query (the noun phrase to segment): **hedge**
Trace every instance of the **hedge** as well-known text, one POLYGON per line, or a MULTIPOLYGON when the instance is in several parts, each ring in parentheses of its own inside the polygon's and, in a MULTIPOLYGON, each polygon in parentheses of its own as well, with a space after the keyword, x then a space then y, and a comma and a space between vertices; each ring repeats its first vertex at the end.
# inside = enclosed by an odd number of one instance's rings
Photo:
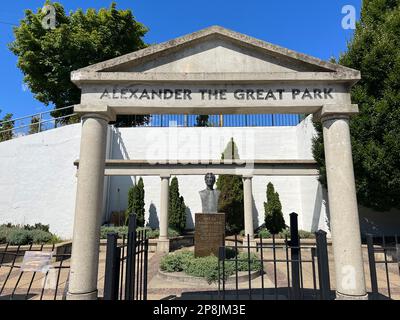
POLYGON ((49 227, 48 225, 36 224, 33 226, 28 225, 24 226, 21 226, 9 224, 0 225, 0 242, 2 243, 7 242, 11 245, 26 245, 31 243, 36 244, 50 244, 60 242, 60 239, 55 235, 48 231, 49 227))

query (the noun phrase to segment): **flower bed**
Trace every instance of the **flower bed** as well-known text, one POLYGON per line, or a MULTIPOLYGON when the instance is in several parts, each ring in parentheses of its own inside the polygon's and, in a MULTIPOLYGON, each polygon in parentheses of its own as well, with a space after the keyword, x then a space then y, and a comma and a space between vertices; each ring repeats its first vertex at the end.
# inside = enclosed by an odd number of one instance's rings
MULTIPOLYGON (((189 276, 205 278, 209 284, 210 283, 218 281, 218 258, 212 255, 211 256, 195 258, 193 252, 185 250, 171 253, 163 257, 160 263, 160 270, 166 272, 183 272, 189 276)), ((225 278, 227 278, 235 273, 235 256, 237 256, 238 264, 238 271, 249 271, 248 258, 248 254, 243 252, 235 254, 234 250, 229 250, 227 253, 227 260, 225 260, 225 278)), ((261 271, 261 264, 258 257, 255 253, 250 253, 250 271, 261 271)))

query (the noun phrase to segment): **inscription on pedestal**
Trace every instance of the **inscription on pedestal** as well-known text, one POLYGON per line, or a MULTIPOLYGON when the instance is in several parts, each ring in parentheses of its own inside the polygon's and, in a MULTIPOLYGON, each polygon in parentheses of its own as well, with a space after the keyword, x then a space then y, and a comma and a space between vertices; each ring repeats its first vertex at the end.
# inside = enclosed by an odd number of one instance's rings
POLYGON ((204 213, 195 213, 195 256, 198 257, 208 256, 212 254, 218 256, 219 247, 223 245, 223 243, 225 236, 225 213, 214 213, 210 214, 204 213))

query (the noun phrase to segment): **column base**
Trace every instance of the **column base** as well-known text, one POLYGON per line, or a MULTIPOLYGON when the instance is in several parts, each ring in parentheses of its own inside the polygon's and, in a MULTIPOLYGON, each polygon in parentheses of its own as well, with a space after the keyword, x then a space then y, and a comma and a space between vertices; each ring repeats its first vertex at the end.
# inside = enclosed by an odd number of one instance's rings
POLYGON ((170 249, 170 240, 168 239, 158 239, 157 244, 156 252, 165 253, 169 253, 170 249))
POLYGON ((336 299, 334 300, 368 300, 369 298, 368 294, 362 295, 356 295, 358 296, 353 295, 349 295, 341 293, 340 293, 336 291, 336 299))
POLYGON ((66 298, 68 300, 97 300, 98 298, 98 292, 96 289, 95 291, 88 293, 74 293, 68 292, 66 298))

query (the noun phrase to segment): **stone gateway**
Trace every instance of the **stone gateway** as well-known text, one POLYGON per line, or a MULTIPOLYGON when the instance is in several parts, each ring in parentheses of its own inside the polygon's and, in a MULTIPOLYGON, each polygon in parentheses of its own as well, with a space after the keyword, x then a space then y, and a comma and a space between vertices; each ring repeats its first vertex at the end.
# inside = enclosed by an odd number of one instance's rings
MULTIPOLYGON (((351 103, 351 87, 362 78, 359 71, 302 54, 218 26, 214 26, 182 37, 74 71, 70 78, 81 90, 81 104, 74 106, 74 111, 82 116, 81 142, 76 199, 73 244, 68 299, 97 299, 98 254, 103 193, 104 189, 105 159, 108 122, 115 121, 117 114, 279 114, 283 113, 300 114, 313 114, 315 120, 322 122, 327 173, 330 221, 335 267, 336 295, 339 299, 367 299, 363 263, 357 201, 353 168, 349 121, 349 117, 358 113, 358 106, 351 103), (351 273, 351 286, 347 279, 351 273)), ((159 172, 161 190, 159 248, 168 251, 168 190, 171 173, 183 174, 176 166, 164 167, 159 172)), ((253 238, 253 215, 252 178, 255 173, 237 170, 233 172, 243 178, 245 223, 245 234, 253 238)), ((196 216, 195 224, 202 225, 202 219, 217 219, 214 224, 220 226, 223 220, 218 214, 196 216)), ((122 161, 117 169, 128 170, 132 162, 122 161)), ((268 167, 265 172, 272 174, 282 168, 268 167)), ((220 166, 218 170, 236 170, 225 166, 220 166)), ((204 167, 196 167, 191 172, 198 172, 204 167)), ((215 246, 219 240, 215 231, 215 246)), ((206 231, 214 234, 214 229, 206 231)))

